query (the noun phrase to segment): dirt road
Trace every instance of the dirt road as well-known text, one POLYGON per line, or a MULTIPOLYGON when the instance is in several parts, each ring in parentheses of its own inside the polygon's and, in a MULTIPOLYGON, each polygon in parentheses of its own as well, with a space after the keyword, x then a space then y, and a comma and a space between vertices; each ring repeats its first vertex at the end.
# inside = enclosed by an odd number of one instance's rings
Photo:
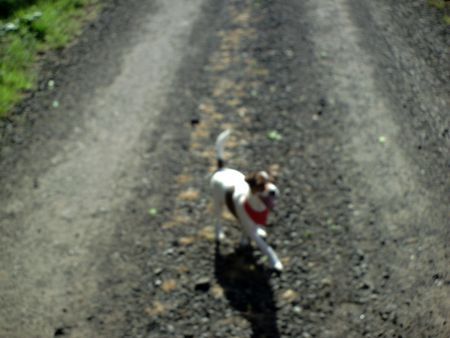
POLYGON ((314 0, 302 1, 135 1, 109 1, 103 13, 69 49, 52 56, 38 90, 19 107, 10 120, 2 122, 0 216, 0 337, 362 337, 450 337, 450 141, 448 33, 423 1, 314 0), (214 169, 213 141, 218 132, 228 127, 234 131, 228 146, 229 165, 245 171, 266 167, 279 168, 279 186, 283 196, 272 219, 268 239, 284 261, 285 271, 280 275, 272 274, 260 252, 237 251, 239 233, 232 220, 227 218, 227 240, 218 248, 214 244, 206 175, 214 169), (49 79, 56 81, 54 90, 46 85, 49 79))

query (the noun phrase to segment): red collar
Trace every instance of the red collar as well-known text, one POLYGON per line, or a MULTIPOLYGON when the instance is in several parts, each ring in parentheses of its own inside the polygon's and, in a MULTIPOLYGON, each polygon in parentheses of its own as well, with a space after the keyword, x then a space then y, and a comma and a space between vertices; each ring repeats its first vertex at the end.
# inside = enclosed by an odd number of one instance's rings
POLYGON ((269 213, 269 209, 267 208, 266 208, 262 211, 257 211, 253 209, 250 205, 248 201, 245 201, 244 206, 245 210, 250 218, 257 224, 262 226, 266 226, 269 213))

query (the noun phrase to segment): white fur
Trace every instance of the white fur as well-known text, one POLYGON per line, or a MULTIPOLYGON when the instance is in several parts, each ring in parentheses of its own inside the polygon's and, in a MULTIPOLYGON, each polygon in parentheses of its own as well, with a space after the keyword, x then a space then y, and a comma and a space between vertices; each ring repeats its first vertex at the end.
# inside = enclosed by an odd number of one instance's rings
MULTIPOLYGON (((227 168, 222 168, 212 175, 210 182, 214 206, 214 211, 216 218, 215 233, 217 242, 223 240, 225 236, 222 227, 221 217, 222 213, 222 209, 225 204, 225 200, 226 192, 231 188, 235 188, 232 197, 238 220, 242 227, 243 235, 241 243, 248 243, 249 239, 255 242, 259 249, 268 256, 271 267, 279 271, 283 270, 283 266, 274 250, 263 239, 267 234, 265 230, 255 223, 247 214, 244 207, 245 201, 248 201, 251 207, 255 210, 260 211, 265 209, 266 207, 259 197, 252 194, 251 190, 242 173, 236 170, 227 168)), ((218 159, 223 160, 223 152, 224 144, 230 133, 229 130, 221 133, 217 139, 216 148, 218 159)), ((280 193, 274 184, 270 183, 273 190, 276 194, 280 193)))
POLYGON ((231 132, 229 131, 231 130, 224 130, 218 137, 216 143, 216 152, 218 159, 222 159, 223 161, 224 155, 224 144, 228 138, 231 132))

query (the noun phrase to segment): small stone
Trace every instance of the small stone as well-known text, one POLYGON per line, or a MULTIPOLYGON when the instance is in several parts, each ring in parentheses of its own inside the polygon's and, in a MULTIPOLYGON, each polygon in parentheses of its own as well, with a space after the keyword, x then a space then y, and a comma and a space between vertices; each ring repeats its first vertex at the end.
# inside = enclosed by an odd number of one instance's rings
POLYGON ((363 251, 361 249, 357 249, 356 252, 357 255, 360 261, 363 261, 365 259, 365 255, 363 251))
POLYGON ((174 253, 174 249, 172 248, 170 248, 164 251, 164 255, 172 255, 174 253))
POLYGON ((198 199, 199 195, 200 194, 198 190, 190 188, 189 189, 180 193, 177 198, 178 199, 185 201, 194 201, 198 199))
POLYGON ((206 292, 209 291, 211 285, 210 284, 210 279, 207 277, 202 277, 195 282, 195 290, 198 291, 206 292))
POLYGON ((373 289, 373 287, 371 283, 367 281, 363 281, 360 286, 359 288, 362 290, 369 290, 373 289))
POLYGON ((58 328, 55 330, 54 337, 61 336, 65 335, 66 333, 64 328, 58 328))
POLYGON ((156 216, 158 214, 158 210, 155 208, 150 208, 148 211, 149 215, 152 216, 156 216))
POLYGON ((276 130, 272 130, 267 133, 267 137, 272 141, 278 141, 282 139, 282 135, 278 132, 276 130))
POLYGON ((162 273, 163 269, 161 268, 156 268, 153 272, 155 276, 160 275, 162 273))
POLYGON ((321 107, 325 107, 327 104, 327 102, 325 98, 323 96, 321 99, 320 97, 319 103, 321 107))
POLYGON ((297 314, 300 314, 302 312, 302 308, 299 306, 294 306, 293 308, 293 312, 297 314))
POLYGON ((327 278, 323 278, 321 281, 321 287, 328 287, 332 285, 332 283, 331 279, 326 277, 327 278))
POLYGON ((146 314, 150 317, 158 316, 164 314, 167 310, 166 306, 160 302, 158 301, 154 301, 152 307, 149 307, 145 308, 145 310, 146 314))
POLYGON ((285 49, 285 54, 288 58, 292 58, 294 56, 294 52, 292 50, 288 49, 286 51, 285 49))
POLYGON ((291 289, 287 289, 281 296, 282 300, 286 301, 287 302, 291 303, 298 299, 299 296, 298 293, 291 289))
POLYGON ((187 237, 182 237, 178 240, 178 244, 182 246, 188 246, 194 243, 195 241, 195 237, 189 236, 185 236, 187 237))
POLYGON ((215 240, 215 236, 214 229, 212 226, 207 226, 205 227, 199 231, 199 236, 204 239, 211 241, 213 241, 215 240))
POLYGON ((165 293, 169 293, 176 289, 176 287, 177 285, 175 280, 174 279, 170 279, 165 281, 164 281, 161 286, 161 288, 165 293))
POLYGON ((211 292, 214 298, 219 299, 224 297, 224 290, 221 286, 217 285, 215 285, 211 288, 211 292))

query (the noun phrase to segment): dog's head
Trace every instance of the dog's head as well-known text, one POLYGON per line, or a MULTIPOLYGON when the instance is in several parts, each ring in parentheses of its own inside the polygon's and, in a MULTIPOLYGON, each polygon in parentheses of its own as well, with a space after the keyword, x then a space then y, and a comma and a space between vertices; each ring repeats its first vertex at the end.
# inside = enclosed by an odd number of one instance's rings
POLYGON ((269 175, 266 171, 260 171, 248 174, 245 179, 249 186, 252 194, 260 198, 263 203, 271 210, 274 208, 276 199, 280 194, 278 189, 274 183, 274 178, 269 175))

